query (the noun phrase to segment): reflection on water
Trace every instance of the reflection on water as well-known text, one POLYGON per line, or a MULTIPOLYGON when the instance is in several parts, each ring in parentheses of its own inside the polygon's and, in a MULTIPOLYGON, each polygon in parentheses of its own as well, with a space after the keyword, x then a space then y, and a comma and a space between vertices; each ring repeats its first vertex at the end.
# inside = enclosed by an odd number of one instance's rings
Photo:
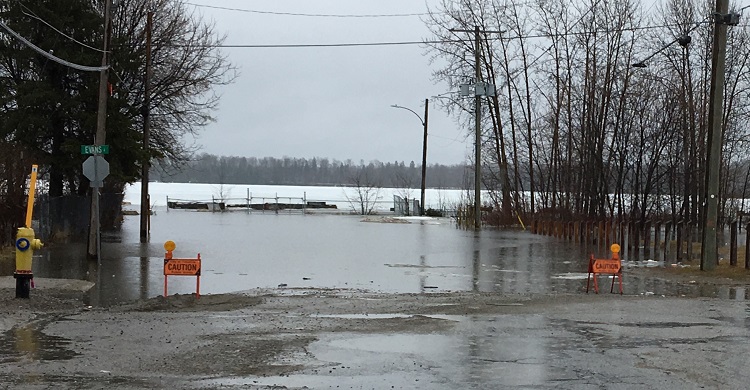
MULTIPOLYGON (((97 274, 97 262, 85 260, 85 246, 77 244, 50 245, 39 251, 34 262, 34 274, 39 277, 82 279, 96 282, 101 278, 100 287, 92 295, 92 303, 104 305, 161 295, 163 291, 163 243, 168 240, 176 241, 175 257, 194 258, 200 252, 202 260, 201 294, 222 293, 285 285, 289 288, 345 288, 397 293, 460 291, 498 292, 509 294, 550 293, 576 293, 585 291, 585 279, 559 276, 585 273, 591 248, 521 231, 487 229, 477 232, 457 229, 446 219, 439 224, 414 221, 410 224, 361 222, 360 216, 315 214, 311 215, 233 212, 217 213, 159 209, 153 217, 150 243, 139 244, 139 216, 127 216, 120 233, 103 235, 101 276, 97 274)), ((625 276, 625 294, 644 294, 738 297, 727 288, 671 284, 667 281, 632 278, 625 276)), ((189 294, 195 292, 195 277, 169 276, 169 293, 189 294)))
POLYGON ((20 327, 15 327, 0 335, 0 362, 28 360, 40 361, 43 360, 66 360, 71 359, 78 354, 66 347, 70 344, 70 340, 55 336, 47 335, 41 331, 42 324, 28 324, 20 327))
POLYGON ((375 334, 338 332, 322 335, 308 347, 309 353, 322 363, 318 365, 329 368, 290 375, 258 378, 223 378, 215 384, 284 386, 294 388, 309 386, 316 388, 360 388, 364 377, 373 388, 440 389, 537 388, 548 385, 551 367, 558 358, 549 354, 549 333, 548 320, 543 316, 498 316, 470 315, 434 320, 451 322, 452 331, 447 333, 405 333, 375 334), (353 371, 358 375, 349 375, 353 371))

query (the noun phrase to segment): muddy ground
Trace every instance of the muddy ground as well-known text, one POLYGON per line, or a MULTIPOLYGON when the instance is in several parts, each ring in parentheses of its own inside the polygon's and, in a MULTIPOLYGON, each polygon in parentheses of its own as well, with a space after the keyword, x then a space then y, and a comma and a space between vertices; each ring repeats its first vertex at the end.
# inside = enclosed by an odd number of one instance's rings
MULTIPOLYGON (((399 389, 512 388, 616 388, 639 389, 744 388, 750 379, 749 310, 745 301, 651 296, 598 295, 581 293, 537 296, 472 293, 384 294, 348 290, 294 289, 254 290, 239 294, 159 297, 108 308, 88 307, 82 286, 60 285, 33 290, 30 300, 15 299, 13 288, 0 288, 0 331, 0 389, 192 388, 293 389, 310 388, 395 388, 399 389)), ((685 283, 729 283, 739 286, 746 284, 745 278, 699 278, 659 271, 655 277, 685 278, 685 283)))

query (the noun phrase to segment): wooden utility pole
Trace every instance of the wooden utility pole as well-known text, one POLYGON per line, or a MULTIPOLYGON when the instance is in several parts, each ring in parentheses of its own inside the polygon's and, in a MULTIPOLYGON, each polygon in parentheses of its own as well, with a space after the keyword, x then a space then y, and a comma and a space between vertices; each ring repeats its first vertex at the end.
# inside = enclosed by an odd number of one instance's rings
POLYGON ((705 205, 705 216, 701 252, 701 270, 709 271, 715 269, 718 261, 717 226, 718 222, 719 180, 721 159, 722 141, 723 96, 725 76, 725 59, 727 40, 727 26, 735 24, 728 12, 729 0, 716 0, 712 62, 709 111, 709 129, 707 163, 705 205))
POLYGON ((150 150, 149 146, 150 138, 150 118, 151 84, 151 48, 152 26, 153 13, 150 9, 147 14, 146 35, 146 65, 144 93, 143 120, 143 142, 144 156, 142 166, 141 200, 140 221, 140 242, 144 243, 148 242, 150 222, 149 181, 150 157, 150 150))
MULTIPOLYGON (((481 106, 481 94, 475 93, 475 184, 474 224, 475 230, 481 229, 481 114, 480 110, 481 106)), ((481 48, 480 43, 480 30, 477 25, 474 30, 475 40, 475 86, 481 82, 480 52, 481 48)))
MULTIPOLYGON (((104 21, 103 46, 102 63, 103 68, 100 72, 99 88, 98 95, 97 127, 94 141, 94 145, 104 145, 106 141, 107 94, 108 90, 109 41, 111 29, 110 19, 112 0, 105 0, 104 21)), ((91 198, 90 219, 87 252, 88 258, 94 259, 99 257, 98 233, 99 231, 99 211, 96 205, 99 188, 94 187, 91 198)))
POLYGON ((475 189, 474 220, 474 226, 477 231, 481 228, 481 98, 484 96, 494 96, 494 83, 490 84, 482 82, 481 63, 481 39, 480 32, 485 34, 492 33, 502 34, 505 31, 498 31, 482 30, 477 26, 472 30, 454 29, 450 29, 451 32, 474 32, 475 78, 473 86, 475 99, 475 179, 474 185, 475 189), (489 89, 491 85, 492 90, 489 89))
POLYGON ((425 108, 423 125, 424 129, 423 143, 422 166, 421 188, 420 211, 420 216, 424 216, 425 206, 426 177, 427 157, 427 147, 428 125, 428 117, 429 99, 425 99, 425 108))

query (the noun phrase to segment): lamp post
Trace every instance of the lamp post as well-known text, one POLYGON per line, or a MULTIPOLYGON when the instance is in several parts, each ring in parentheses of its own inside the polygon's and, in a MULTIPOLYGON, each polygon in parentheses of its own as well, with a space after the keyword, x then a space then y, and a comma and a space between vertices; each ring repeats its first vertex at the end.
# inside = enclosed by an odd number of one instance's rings
POLYGON ((421 181, 421 188, 420 211, 420 216, 424 216, 425 196, 425 188, 426 168, 427 146, 428 122, 428 115, 429 99, 425 99, 425 105, 424 120, 414 111, 406 107, 400 106, 395 104, 390 107, 404 109, 409 111, 413 113, 420 121, 423 126, 424 131, 423 140, 422 166, 421 181))

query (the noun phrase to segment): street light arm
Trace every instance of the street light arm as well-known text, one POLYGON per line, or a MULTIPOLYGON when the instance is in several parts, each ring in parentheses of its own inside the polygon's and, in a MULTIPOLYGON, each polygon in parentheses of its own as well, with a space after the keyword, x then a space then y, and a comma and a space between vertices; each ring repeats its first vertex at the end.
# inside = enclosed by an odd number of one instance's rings
POLYGON ((645 63, 675 43, 687 38, 689 43, 689 35, 684 34, 665 45, 658 50, 639 62, 633 64, 630 66, 637 68, 644 68, 648 65, 645 63))
POLYGON ((424 121, 420 115, 411 109, 406 107, 394 104, 390 107, 404 109, 409 111, 413 113, 419 120, 422 125, 425 126, 425 122, 424 121))
POLYGON ((683 34, 677 37, 673 40, 667 44, 663 46, 658 50, 639 62, 631 64, 632 67, 637 68, 643 68, 647 67, 646 61, 648 61, 675 43, 679 43, 681 46, 686 47, 691 41, 690 33, 698 28, 701 24, 708 23, 705 21, 701 22, 697 22, 694 26, 689 29, 683 34))

